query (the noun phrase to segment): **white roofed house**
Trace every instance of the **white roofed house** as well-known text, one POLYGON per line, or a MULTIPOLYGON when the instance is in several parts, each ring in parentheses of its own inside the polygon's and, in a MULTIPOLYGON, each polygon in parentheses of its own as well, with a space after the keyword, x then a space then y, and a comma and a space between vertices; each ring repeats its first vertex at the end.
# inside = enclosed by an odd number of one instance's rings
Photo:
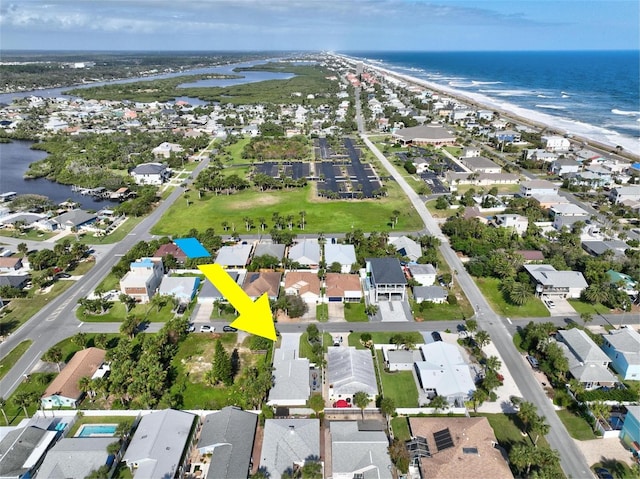
POLYGON ((393 133, 393 137, 395 141, 404 145, 439 145, 454 144, 457 138, 445 128, 438 124, 430 124, 400 129, 393 133))
POLYGON ((625 187, 617 187, 612 189, 609 195, 610 200, 614 203, 617 204, 627 200, 640 201, 640 186, 629 186, 625 187))
POLYGON ((91 473, 100 470, 104 465, 110 472, 113 468, 113 457, 107 453, 108 446, 119 439, 113 437, 75 437, 61 439, 47 453, 37 473, 38 479, 75 478, 88 477, 91 473))
POLYGON ((379 429, 364 428, 362 423, 358 421, 331 421, 329 426, 331 441, 331 453, 332 479, 370 478, 375 479, 392 479, 392 466, 388 451, 389 442, 383 426, 379 429))
POLYGON ((96 221, 97 217, 96 213, 90 213, 81 209, 74 209, 51 219, 60 227, 58 228, 69 231, 74 228, 79 229, 88 225, 96 221))
POLYGON ((437 341, 419 347, 422 354, 422 361, 415 362, 415 369, 421 387, 431 399, 436 396, 443 396, 450 404, 462 406, 476 389, 469 366, 464 360, 457 346, 441 341, 437 341))
POLYGON ((566 330, 558 330, 557 335, 558 343, 563 349, 569 363, 569 372, 576 379, 588 390, 595 389, 602 387, 612 387, 618 383, 617 378, 609 371, 608 366, 611 360, 599 346, 583 331, 577 328, 566 330))
POLYGON ((312 269, 318 269, 320 264, 321 256, 320 246, 317 240, 303 240, 290 247, 288 254, 289 260, 302 266, 312 269))
POLYGON ((620 329, 610 331, 608 335, 603 336, 604 340, 602 348, 610 359, 612 368, 622 376, 624 380, 640 380, 640 335, 636 330, 631 327, 624 327, 620 329))
POLYGON ((194 437, 198 416, 191 413, 170 409, 155 411, 141 418, 124 456, 123 460, 132 472, 134 478, 146 479, 153 478, 173 479, 174 478, 183 477, 194 437))
POLYGON ((390 240, 390 244, 395 248, 397 252, 406 257, 411 261, 417 261, 422 255, 422 249, 419 243, 406 236, 403 236, 390 240))
POLYGON ((572 271, 558 271, 552 266, 548 264, 528 264, 523 266, 531 276, 536 286, 536 293, 543 296, 555 296, 565 298, 580 298, 581 292, 589 286, 581 272, 572 271))
POLYGON ((520 187, 520 195, 526 197, 541 195, 558 195, 559 187, 549 181, 543 180, 531 180, 521 182, 520 187))
POLYGON ((248 263, 252 248, 252 244, 238 244, 231 246, 222 246, 219 250, 215 260, 215 263, 220 265, 225 268, 245 268, 248 263))
POLYGON ((167 167, 160 163, 142 163, 134 168, 130 173, 134 180, 139 185, 161 185, 169 178, 170 173, 167 167))
POLYGON ((559 136, 554 135, 552 136, 542 136, 541 139, 545 145, 545 149, 549 151, 568 151, 570 147, 570 143, 569 139, 559 136))
POLYGON ((152 149, 152 153, 156 158, 160 157, 165 158, 169 158, 172 152, 173 153, 177 154, 185 151, 181 145, 167 142, 164 142, 152 149))
POLYGON ((434 284, 436 280, 436 276, 437 272, 435 267, 430 264, 409 264, 408 268, 412 278, 423 286, 430 286, 434 284))
POLYGON ((373 402, 378 393, 378 389, 372 356, 369 350, 359 350, 354 347, 341 347, 329 347, 327 351, 327 381, 329 385, 329 400, 344 400, 351 402, 355 393, 361 391, 367 393, 373 402))
POLYGON ((274 384, 269 393, 267 404, 271 406, 305 406, 310 395, 309 370, 310 364, 308 359, 297 357, 297 350, 293 349, 288 349, 278 348, 274 351, 273 364, 273 369, 274 384))
POLYGON ((357 262, 354 245, 348 244, 326 243, 324 247, 325 262, 328 268, 334 263, 339 263, 341 266, 341 273, 350 273, 353 265, 357 262))
POLYGON ((279 479, 286 473, 291 475, 286 477, 294 477, 292 473, 303 467, 306 461, 319 461, 320 455, 320 431, 318 419, 267 419, 265 422, 259 468, 265 471, 270 479, 279 479))
POLYGON ((164 272, 164 268, 162 260, 157 258, 143 258, 130 264, 130 270, 120 281, 120 289, 122 293, 126 294, 143 303, 147 303, 155 293, 162 280, 164 272))
POLYGON ((529 222, 527 217, 517 214, 499 214, 495 215, 493 225, 496 227, 504 228, 508 228, 514 230, 518 235, 522 236, 527 231, 529 222))

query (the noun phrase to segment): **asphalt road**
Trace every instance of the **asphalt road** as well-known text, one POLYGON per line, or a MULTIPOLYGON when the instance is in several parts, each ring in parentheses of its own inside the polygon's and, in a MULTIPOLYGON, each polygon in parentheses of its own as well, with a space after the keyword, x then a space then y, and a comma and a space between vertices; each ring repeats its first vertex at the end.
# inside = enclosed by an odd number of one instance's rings
MULTIPOLYGON (((33 341, 30 347, 22 356, 0 382, 0 395, 4 398, 10 396, 23 379, 25 374, 29 373, 42 355, 53 345, 79 332, 93 332, 102 331, 98 323, 81 323, 76 317, 75 312, 78 300, 88 295, 104 278, 121 257, 133 247, 137 242, 151 239, 149 232, 151 228, 184 191, 183 187, 176 187, 169 197, 163 201, 121 241, 113 246, 111 250, 98 256, 96 265, 75 284, 66 291, 55 298, 6 339, 0 346, 0 359, 4 358, 13 348, 23 341, 29 339, 33 341)), ((193 172, 192 177, 196 177, 198 173, 208 165, 209 159, 203 159, 193 172)))
POLYGON ((559 452, 561 460, 561 466, 567 477, 593 477, 586 459, 571 437, 555 412, 553 405, 539 384, 533 380, 531 371, 522 360, 520 354, 513 344, 511 336, 502 318, 495 314, 453 250, 419 197, 385 157, 366 136, 362 135, 364 141, 402 188, 423 220, 428 233, 441 239, 440 250, 450 267, 455 271, 454 280, 458 282, 472 304, 477 305, 476 317, 479 327, 489 333, 493 343, 499 351, 505 365, 509 370, 522 394, 525 399, 534 403, 538 409, 539 413, 545 416, 550 427, 550 432, 546 437, 551 447, 559 452))

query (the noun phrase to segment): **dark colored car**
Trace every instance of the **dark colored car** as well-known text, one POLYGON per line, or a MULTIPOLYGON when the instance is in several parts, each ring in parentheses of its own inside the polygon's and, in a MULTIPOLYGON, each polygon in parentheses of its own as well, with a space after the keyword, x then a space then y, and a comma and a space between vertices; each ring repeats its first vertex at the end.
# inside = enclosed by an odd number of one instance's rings
POLYGON ((67 279, 71 277, 71 275, 70 274, 61 272, 61 273, 56 274, 56 278, 61 279, 67 279))
POLYGON ((439 332, 435 331, 434 330, 431 334, 432 337, 434 341, 442 341, 442 338, 439 332))
POLYGON ((227 325, 226 324, 223 328, 223 331, 226 332, 236 332, 237 330, 237 328, 227 325))
POLYGON ((186 311, 187 305, 184 304, 180 304, 177 309, 177 314, 182 314, 186 311))
POLYGON ((595 471, 596 474, 599 479, 614 479, 613 475, 605 468, 596 468, 595 471))

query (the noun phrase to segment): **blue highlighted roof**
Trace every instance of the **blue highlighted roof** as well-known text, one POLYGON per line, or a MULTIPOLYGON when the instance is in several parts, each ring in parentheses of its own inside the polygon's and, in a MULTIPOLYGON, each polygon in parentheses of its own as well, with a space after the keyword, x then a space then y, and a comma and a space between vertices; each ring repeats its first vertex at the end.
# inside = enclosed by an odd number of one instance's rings
POLYGON ((182 238, 174 240, 174 243, 185 253, 188 258, 193 258, 210 257, 211 255, 204 247, 196 238, 182 238))

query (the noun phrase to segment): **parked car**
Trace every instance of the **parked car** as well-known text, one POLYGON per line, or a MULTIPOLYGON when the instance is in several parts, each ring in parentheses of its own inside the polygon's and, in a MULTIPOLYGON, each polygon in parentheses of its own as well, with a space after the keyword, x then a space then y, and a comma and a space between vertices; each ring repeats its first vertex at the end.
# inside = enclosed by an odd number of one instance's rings
POLYGON ((550 300, 547 300, 547 304, 549 308, 554 308, 555 306, 555 305, 554 301, 550 300))
POLYGON ((226 332, 236 332, 237 330, 238 329, 229 325, 225 325, 223 328, 223 331, 226 332))
POLYGON ((200 332, 214 332, 215 330, 216 329, 212 326, 208 325, 202 325, 200 328, 200 332))
POLYGON ((61 272, 62 273, 58 273, 54 276, 58 279, 67 279, 71 277, 71 275, 70 274, 61 272))
POLYGON ((177 309, 177 314, 182 314, 186 311, 187 307, 187 305, 185 304, 180 304, 177 309))
POLYGON ((526 358, 527 360, 534 369, 538 369, 539 365, 538 360, 534 357, 530 355, 527 355, 526 358))
POLYGON ((437 331, 433 331, 431 334, 432 337, 434 341, 442 341, 442 338, 439 332, 437 331))
POLYGON ((189 323, 187 328, 187 332, 195 332, 195 324, 193 323, 189 323))
POLYGON ((609 469, 599 467, 599 468, 594 469, 596 474, 599 479, 614 479, 613 475, 607 470, 609 469))

